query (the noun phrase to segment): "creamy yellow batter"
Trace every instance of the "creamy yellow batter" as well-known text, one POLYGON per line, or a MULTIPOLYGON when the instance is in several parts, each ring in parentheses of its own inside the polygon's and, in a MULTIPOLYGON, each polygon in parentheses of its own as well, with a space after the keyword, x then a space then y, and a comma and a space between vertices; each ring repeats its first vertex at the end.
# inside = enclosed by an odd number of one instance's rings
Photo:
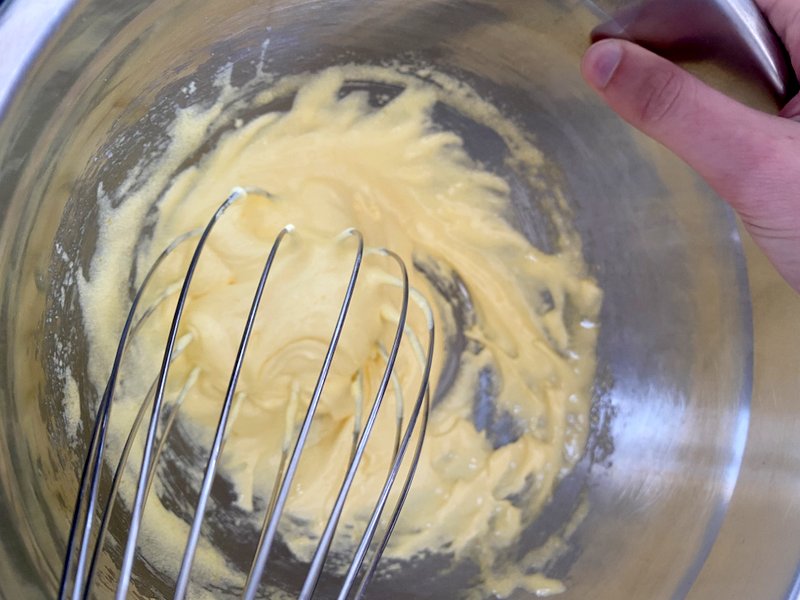
MULTIPOLYGON (((194 281, 180 334, 187 347, 173 365, 168 400, 190 379, 196 379, 181 409, 181 425, 203 448, 211 438, 255 285, 274 236, 288 222, 296 227, 282 248, 267 287, 239 383, 236 409, 219 472, 234 485, 238 505, 250 512, 256 528, 270 492, 287 424, 296 425, 312 392, 354 257, 355 240, 336 238, 350 226, 362 231, 367 247, 390 247, 406 261, 413 286, 431 303, 438 332, 432 378, 436 400, 413 489, 387 554, 406 559, 430 551, 477 558, 491 569, 493 551, 508 547, 535 517, 556 483, 579 459, 585 440, 595 362, 596 322, 602 295, 582 263, 578 240, 564 228, 559 254, 544 254, 509 223, 509 184, 469 158, 458 135, 435 127, 430 113, 441 97, 492 117, 497 111, 454 83, 449 89, 404 79, 406 90, 381 108, 371 107, 363 93, 338 94, 346 78, 398 80, 390 69, 344 67, 292 81, 300 88, 289 113, 269 112, 231 129, 200 162, 175 176, 162 194, 155 186, 203 136, 208 123, 220 115, 221 107, 183 112, 174 129, 174 146, 154 182, 115 209, 105 208, 105 223, 90 278, 80 286, 84 312, 89 316, 95 381, 102 386, 126 307, 127 278, 134 248, 139 279, 169 240, 205 222, 234 186, 257 186, 271 192, 270 200, 252 194, 227 211, 211 237, 194 281), (159 211, 151 241, 134 247, 140 226, 152 205, 159 211), (460 318, 455 318, 452 295, 460 296, 460 318), (454 347, 457 332, 464 333, 465 348, 454 347)), ((369 401, 385 363, 380 346, 390 346, 400 296, 397 267, 386 257, 368 254, 308 448, 289 500, 281 535, 298 557, 308 558, 349 457, 360 381, 369 401)), ((353 523, 370 510, 390 460, 399 396, 407 414, 420 380, 420 364, 410 345, 404 344, 374 437, 352 491, 343 523, 353 523)), ((117 452, 130 418, 154 376, 175 301, 164 302, 134 339, 115 410, 117 452)), ((158 531, 175 531, 173 544, 158 539, 159 551, 178 554, 183 548, 182 525, 152 498, 145 516, 143 550, 158 531)), ((175 254, 156 275, 150 299, 182 279, 190 247, 175 254)), ((528 572, 489 586, 504 596, 519 584, 543 593, 558 591, 560 585, 528 572)), ((540 154, 510 135, 506 141, 534 171, 544 163, 540 154)), ((409 327, 425 340, 424 313, 412 302, 409 327)), ((497 120, 498 131, 514 131, 508 122, 497 120)), ((347 526, 336 547, 348 545, 347 526)), ((272 90, 260 98, 263 103, 280 92, 272 90)))

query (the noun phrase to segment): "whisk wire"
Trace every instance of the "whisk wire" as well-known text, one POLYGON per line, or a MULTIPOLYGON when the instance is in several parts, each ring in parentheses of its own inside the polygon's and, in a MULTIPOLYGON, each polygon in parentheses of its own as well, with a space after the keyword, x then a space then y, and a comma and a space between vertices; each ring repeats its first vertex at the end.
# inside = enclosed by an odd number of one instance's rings
POLYGON ((409 295, 409 287, 407 270, 401 258, 393 252, 386 250, 385 254, 396 261, 401 270, 403 286, 401 307, 396 330, 390 353, 375 398, 360 436, 356 450, 352 458, 324 530, 318 543, 307 576, 300 594, 300 600, 309 600, 317 584, 347 497, 376 420, 393 371, 406 323, 409 295))
POLYGON ((409 328, 408 336, 414 350, 423 365, 422 378, 417 397, 412 410, 401 442, 386 480, 350 565, 339 593, 338 600, 346 600, 356 580, 373 540, 390 493, 400 469, 421 413, 422 418, 414 454, 404 483, 386 529, 367 569, 360 582, 355 598, 359 599, 363 597, 367 586, 374 576, 379 561, 389 541, 411 487, 423 446, 430 410, 430 377, 435 339, 435 327, 431 310, 426 300, 412 291, 412 296, 425 312, 426 316, 428 335, 428 348, 424 352, 414 331, 409 328))
POLYGON ((244 358, 268 277, 280 246, 286 235, 293 231, 293 226, 286 226, 280 231, 271 248, 260 278, 247 319, 235 360, 207 464, 205 471, 195 512, 178 577, 175 598, 180 599, 184 598, 188 587, 189 578, 199 539, 201 526, 205 515, 208 500, 212 486, 234 396, 244 358))
POLYGON ((78 600, 85 584, 84 573, 99 484, 99 476, 113 397, 121 364, 130 334, 135 329, 134 316, 149 282, 160 264, 182 243, 198 233, 193 230, 180 235, 167 246, 156 259, 146 274, 133 299, 121 333, 108 381, 100 403, 92 432, 89 451, 83 467, 68 537, 64 563, 57 598, 63 600, 67 594, 67 588, 76 549, 76 536, 80 535, 81 539, 77 569, 74 579, 72 599, 78 600), (84 511, 84 502, 88 503, 84 511))
POLYGON ((235 188, 215 212, 204 229, 193 254, 182 286, 169 332, 155 395, 151 417, 149 422, 137 487, 131 515, 128 537, 125 546, 120 576, 116 592, 116 600, 124 600, 127 596, 141 523, 147 479, 152 461, 157 426, 162 409, 168 373, 181 319, 188 295, 189 288, 203 249, 211 232, 221 216, 234 203, 248 194, 243 188, 235 188))
POLYGON ((351 229, 346 232, 357 239, 358 249, 345 294, 319 376, 284 475, 272 512, 267 515, 268 524, 257 549, 251 570, 243 595, 246 600, 254 600, 277 532, 278 525, 290 491, 293 479, 298 467, 301 454, 307 440, 313 418, 316 412, 340 336, 343 329, 363 258, 364 248, 363 238, 357 230, 351 229))
MULTIPOLYGON (((136 437, 141 427, 141 423, 152 398, 157 381, 154 379, 135 417, 119 458, 112 480, 111 487, 102 512, 102 517, 87 574, 85 587, 82 598, 88 600, 91 592, 99 559, 104 546, 110 520, 114 510, 122 477, 136 437)), ((175 417, 188 389, 194 384, 195 378, 191 376, 184 386, 165 426, 158 444, 156 456, 159 456, 175 417)), ((177 358, 183 350, 180 339, 173 358, 177 358)), ((148 480, 148 486, 152 483, 154 473, 151 469, 151 474, 148 480)))

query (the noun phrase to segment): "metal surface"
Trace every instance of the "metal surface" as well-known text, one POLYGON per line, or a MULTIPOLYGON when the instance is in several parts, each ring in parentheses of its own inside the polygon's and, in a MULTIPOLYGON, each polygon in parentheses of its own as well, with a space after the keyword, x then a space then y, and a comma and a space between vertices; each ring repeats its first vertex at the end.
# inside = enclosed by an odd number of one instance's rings
MULTIPOLYGON (((182 86, 197 79, 196 101, 215 95, 204 77, 232 59, 234 77, 253 77, 264 54, 275 72, 320 68, 339 61, 415 58, 467 79, 532 133, 552 165, 552 176, 564 190, 573 221, 583 236, 585 257, 606 293, 602 319, 598 388, 593 435, 586 460, 562 483, 551 506, 520 548, 564 525, 575 505, 585 496, 590 510, 572 538, 572 551, 547 571, 567 579, 566 598, 675 598, 690 594, 696 582, 720 597, 740 597, 745 588, 764 598, 784 598, 794 582, 800 551, 794 530, 779 526, 794 503, 790 484, 798 475, 784 468, 790 450, 758 443, 797 418, 798 406, 789 390, 776 390, 766 403, 759 397, 753 407, 755 459, 768 478, 749 477, 734 494, 749 420, 751 345, 749 296, 734 219, 684 165, 631 130, 599 103, 579 78, 578 62, 598 16, 583 2, 395 0, 316 2, 142 2, 76 1, 33 60, 18 83, 0 82, 8 100, 0 127, 1 270, 5 281, 1 298, 0 479, 0 593, 7 597, 51 597, 56 588, 81 461, 88 448, 90 412, 84 407, 85 426, 72 449, 60 416, 63 384, 53 368, 67 364, 86 398, 96 394, 87 381, 74 269, 85 273, 97 238, 96 182, 111 190, 146 157, 144 142, 157 149, 182 86), (124 145, 113 143, 119 133, 136 128, 141 136, 124 145), (731 503, 739 508, 716 541, 731 503), (56 348, 54 338, 75 340, 71 347, 56 348), (766 526, 773 534, 767 539, 753 534, 766 526)), ((446 562, 402 568, 398 577, 378 578, 375 598, 455 597, 472 585, 470 571, 445 571, 446 562)), ((140 564, 133 572, 133 594, 162 597, 172 588, 155 569, 140 564)), ((519 227, 536 237, 535 194, 515 195, 519 227)), ((471 151, 499 151, 474 130, 464 132, 471 151)), ((16 26, 13 3, 1 20, 0 39, 16 26)), ((43 12, 41 26, 48 32, 62 11, 43 12)))
POLYGON ((593 30, 592 38, 596 40, 610 37, 630 40, 670 57, 695 60, 715 59, 740 70, 743 75, 761 79, 780 103, 785 105, 798 91, 798 82, 785 48, 752 0, 646 0, 618 9, 618 1, 610 0, 613 7, 610 19, 593 30))

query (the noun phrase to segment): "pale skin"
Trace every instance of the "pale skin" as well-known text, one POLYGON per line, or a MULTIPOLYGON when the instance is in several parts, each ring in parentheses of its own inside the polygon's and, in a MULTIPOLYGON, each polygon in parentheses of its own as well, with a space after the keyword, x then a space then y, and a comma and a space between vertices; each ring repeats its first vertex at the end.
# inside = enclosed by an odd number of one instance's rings
MULTIPOLYGON (((634 44, 615 40, 604 40, 591 46, 582 60, 582 72, 585 79, 622 118, 668 148, 690 165, 737 211, 755 241, 790 285, 800 293, 800 96, 795 97, 777 114, 767 114, 745 106, 711 88, 677 66, 634 44)), ((800 0, 756 0, 790 53, 795 70, 800 72, 800 0)))

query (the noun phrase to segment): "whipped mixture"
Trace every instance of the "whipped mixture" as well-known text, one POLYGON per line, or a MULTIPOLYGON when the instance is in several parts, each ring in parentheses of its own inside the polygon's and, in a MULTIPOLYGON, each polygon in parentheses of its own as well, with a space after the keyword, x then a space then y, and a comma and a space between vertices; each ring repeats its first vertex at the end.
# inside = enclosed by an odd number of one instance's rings
MULTIPOLYGON (((172 145, 150 182, 116 208, 103 204, 103 225, 90 276, 80 287, 93 352, 92 375, 98 389, 103 388, 128 304, 132 257, 138 282, 166 244, 184 232, 203 225, 235 186, 256 186, 270 193, 270 199, 252 193, 228 209, 211 235, 193 282, 179 336, 183 350, 172 365, 166 407, 185 394, 175 428, 204 457, 211 440, 255 287, 274 238, 287 223, 295 227, 283 242, 266 288, 243 367, 219 471, 254 530, 259 530, 284 444, 305 413, 355 258, 356 239, 341 232, 356 227, 368 248, 388 247, 406 261, 412 286, 430 303, 437 330, 431 380, 434 404, 414 485, 386 555, 400 560, 437 552, 484 563, 487 589, 503 597, 519 586, 543 594, 560 591, 562 584, 525 569, 493 578, 492 555, 513 543, 551 495, 555 484, 579 460, 587 434, 601 293, 582 262, 579 240, 562 225, 559 253, 547 254, 536 248, 513 226, 508 182, 468 157, 459 135, 436 126, 431 113, 439 100, 462 105, 491 122, 531 173, 544 166, 544 159, 496 110, 464 86, 442 77, 438 86, 382 68, 341 67, 283 82, 298 91, 288 112, 266 112, 246 122, 236 122, 196 164, 174 175, 175 166, 204 139, 210 122, 224 117, 222 106, 183 109, 174 127, 172 145), (405 90, 380 106, 371 105, 365 92, 339 93, 344 83, 351 79, 402 81, 405 90), (144 242, 139 234, 144 223, 155 223, 144 242)), ((364 419, 385 366, 400 307, 399 269, 391 259, 368 251, 310 440, 288 502, 279 536, 297 558, 308 559, 328 514, 350 453, 355 422, 364 419)), ((132 418, 156 374, 177 295, 194 242, 183 244, 157 271, 143 306, 169 292, 133 339, 114 406, 111 457, 115 461, 132 418)), ((377 424, 347 505, 336 551, 346 550, 372 506, 391 460, 397 415, 407 419, 421 380, 420 358, 406 339, 377 424)), ((150 560, 172 571, 176 569, 188 526, 163 506, 166 483, 155 483, 144 518, 141 551, 150 560)), ((206 543, 194 568, 211 580, 229 568, 206 543)), ((427 344, 426 318, 417 301, 409 304, 409 330, 427 344)), ((141 454, 133 453, 122 500, 129 500, 141 454)), ((284 93, 279 83, 256 101, 265 104, 284 93)))

